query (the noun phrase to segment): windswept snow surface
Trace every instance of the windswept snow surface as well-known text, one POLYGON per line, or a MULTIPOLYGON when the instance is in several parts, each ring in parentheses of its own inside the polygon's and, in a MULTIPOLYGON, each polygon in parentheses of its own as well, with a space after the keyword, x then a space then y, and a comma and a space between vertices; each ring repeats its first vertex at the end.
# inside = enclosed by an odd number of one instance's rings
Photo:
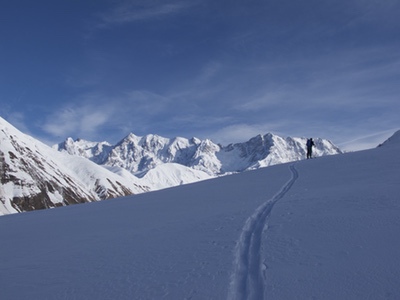
POLYGON ((142 180, 147 184, 152 187, 153 190, 157 190, 174 186, 191 183, 212 178, 210 175, 202 171, 193 169, 179 164, 173 163, 168 163, 157 166, 150 170, 143 176, 142 180))
POLYGON ((124 198, 0 217, 0 258, 0 299, 400 299, 400 141, 393 139, 390 144, 372 150, 325 157, 276 166, 124 198))

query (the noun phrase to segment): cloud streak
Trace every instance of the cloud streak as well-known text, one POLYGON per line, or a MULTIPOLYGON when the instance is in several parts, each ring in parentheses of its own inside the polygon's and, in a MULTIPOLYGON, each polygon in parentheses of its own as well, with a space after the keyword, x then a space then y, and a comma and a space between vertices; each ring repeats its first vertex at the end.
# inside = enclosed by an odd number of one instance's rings
POLYGON ((58 109, 48 116, 41 126, 42 130, 56 138, 77 137, 94 140, 112 139, 115 143, 115 138, 121 138, 127 133, 137 130, 141 133, 147 130, 151 130, 151 123, 160 118, 167 112, 167 107, 171 106, 170 99, 154 93, 146 91, 132 91, 111 95, 106 95, 98 93, 83 94, 74 100, 58 109))
POLYGON ((82 136, 92 136, 110 121, 110 116, 109 112, 103 110, 102 108, 86 104, 82 106, 78 106, 69 105, 60 110, 55 112, 50 116, 46 120, 42 127, 43 130, 55 137, 60 138, 77 135, 82 136))
POLYGON ((115 25, 120 25, 133 22, 151 20, 159 18, 177 15, 193 5, 193 2, 185 1, 172 1, 165 3, 165 1, 127 1, 108 12, 100 15, 101 21, 100 27, 105 27, 115 25))

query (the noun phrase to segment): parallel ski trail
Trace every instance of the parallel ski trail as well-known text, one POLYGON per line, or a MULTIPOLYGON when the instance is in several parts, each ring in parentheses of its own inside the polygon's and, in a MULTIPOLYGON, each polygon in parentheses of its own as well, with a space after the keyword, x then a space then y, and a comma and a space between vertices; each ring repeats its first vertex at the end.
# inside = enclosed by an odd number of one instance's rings
POLYGON ((291 178, 276 195, 257 208, 253 215, 248 218, 243 228, 235 250, 234 270, 231 279, 228 300, 260 299, 264 299, 265 280, 264 275, 264 267, 261 261, 261 251, 262 233, 266 223, 267 219, 271 212, 275 203, 285 196, 298 178, 298 173, 294 165, 290 165, 290 170, 292 174, 291 178))

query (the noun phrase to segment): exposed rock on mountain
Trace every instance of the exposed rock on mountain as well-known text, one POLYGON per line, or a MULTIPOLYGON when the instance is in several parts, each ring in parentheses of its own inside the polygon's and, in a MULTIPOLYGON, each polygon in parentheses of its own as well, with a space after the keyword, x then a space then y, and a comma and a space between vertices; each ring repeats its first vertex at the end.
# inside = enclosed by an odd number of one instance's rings
POLYGON ((0 215, 17 212, 48 208, 86 202, 101 200, 143 192, 150 188, 141 185, 136 177, 128 173, 124 177, 110 171, 84 158, 61 153, 22 133, 0 117, 0 176, 1 180, 0 191, 0 215))

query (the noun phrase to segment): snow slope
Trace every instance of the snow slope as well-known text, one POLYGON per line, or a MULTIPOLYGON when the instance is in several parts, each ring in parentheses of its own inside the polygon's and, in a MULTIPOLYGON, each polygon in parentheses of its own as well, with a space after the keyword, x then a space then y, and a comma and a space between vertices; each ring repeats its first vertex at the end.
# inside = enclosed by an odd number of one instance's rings
POLYGON ((198 170, 193 169, 174 163, 167 163, 154 167, 156 168, 151 169, 141 178, 143 182, 152 187, 152 191, 161 189, 195 182, 212 178, 210 175, 205 172, 198 170))
POLYGON ((37 140, 21 132, 0 117, 0 215, 37 209, 50 208, 84 202, 101 200, 143 192, 148 190, 148 186, 131 174, 126 174, 122 177, 84 158, 61 153, 51 148, 37 140))
POLYGON ((400 299, 400 184, 400 139, 394 138, 380 147, 375 149, 284 164, 153 192, 106 201, 0 217, 1 262, 0 273, 0 299, 400 299))

